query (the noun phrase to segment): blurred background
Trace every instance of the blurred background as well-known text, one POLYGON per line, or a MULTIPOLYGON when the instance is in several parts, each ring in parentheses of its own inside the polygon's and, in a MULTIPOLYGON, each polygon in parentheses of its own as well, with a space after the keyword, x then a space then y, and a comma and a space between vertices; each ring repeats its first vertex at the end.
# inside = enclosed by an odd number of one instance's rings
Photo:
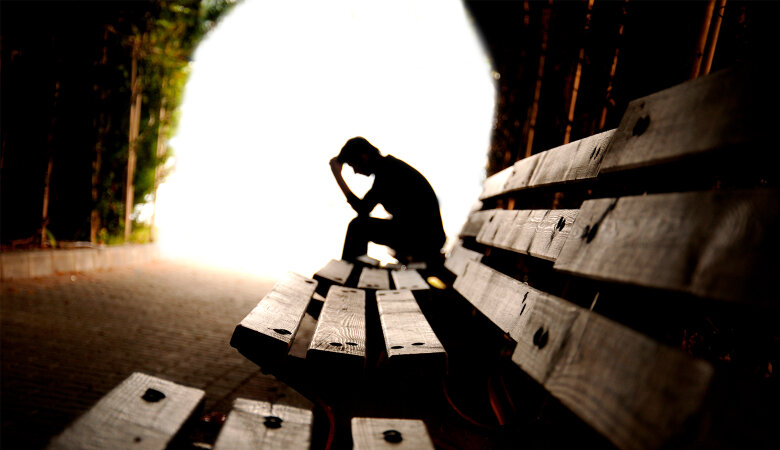
MULTIPOLYGON (((155 242, 165 255, 272 278, 290 269, 308 275, 341 252, 345 227, 353 215, 333 180, 327 163, 349 137, 364 136, 382 151, 407 161, 426 176, 438 194, 449 246, 481 190, 483 178, 534 153, 614 127, 631 100, 753 57, 766 60, 772 53, 772 22, 778 3, 716 0, 688 2, 604 1, 276 1, 260 0, 2 1, 2 153, 0 157, 0 240, 3 252, 26 249, 100 246, 155 242)), ((371 179, 346 173, 347 181, 360 194, 370 186, 371 179)), ((391 262, 383 247, 373 246, 371 256, 391 262)))

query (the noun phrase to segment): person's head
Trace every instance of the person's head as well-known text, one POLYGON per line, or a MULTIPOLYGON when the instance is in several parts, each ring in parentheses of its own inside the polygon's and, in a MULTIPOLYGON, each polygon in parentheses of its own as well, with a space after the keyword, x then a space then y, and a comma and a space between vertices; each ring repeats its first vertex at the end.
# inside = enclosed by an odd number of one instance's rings
POLYGON ((357 174, 369 175, 373 174, 376 167, 376 163, 381 156, 379 150, 370 143, 364 137, 355 137, 347 141, 337 156, 337 160, 350 165, 357 174))

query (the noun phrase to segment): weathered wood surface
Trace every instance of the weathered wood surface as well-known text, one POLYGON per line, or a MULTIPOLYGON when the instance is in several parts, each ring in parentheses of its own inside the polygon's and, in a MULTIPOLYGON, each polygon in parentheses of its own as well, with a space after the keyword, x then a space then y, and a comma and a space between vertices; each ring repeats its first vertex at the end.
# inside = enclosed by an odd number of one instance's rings
POLYGON ((388 271, 386 269, 378 268, 365 267, 361 272, 358 282, 357 287, 361 289, 372 289, 376 290, 381 289, 390 289, 390 280, 388 271))
POLYGON ((620 448, 627 449, 661 448, 671 442, 687 427, 695 427, 697 416, 703 406, 713 373, 713 368, 708 362, 694 359, 678 350, 663 346, 641 334, 589 311, 569 305, 564 300, 546 296, 546 305, 543 309, 538 301, 533 310, 513 356, 513 361, 531 374, 565 405, 620 448), (540 371, 536 359, 546 359, 547 370, 540 371), (540 333, 547 333, 549 328, 549 338, 540 338, 540 333), (567 329, 562 328, 561 323, 571 326, 567 329))
POLYGON ((296 407, 280 404, 272 404, 268 402, 237 398, 218 436, 213 448, 215 450, 268 449, 309 449, 311 444, 313 417, 312 411, 296 407))
POLYGON ((425 290, 431 288, 422 277, 417 270, 408 270, 395 270, 391 271, 391 276, 396 289, 421 290, 425 290))
POLYGON ((527 188, 531 188, 596 178, 598 174, 601 163, 611 139, 616 130, 610 130, 595 135, 538 153, 518 161, 512 166, 493 175, 485 180, 480 198, 482 200, 509 192, 527 188))
POLYGON ((359 289, 336 286, 332 286, 329 291, 321 313, 306 358, 318 358, 322 359, 341 356, 353 360, 358 364, 365 365, 366 350, 365 291, 359 289))
POLYGON ((342 285, 346 283, 355 265, 347 261, 332 259, 321 269, 316 272, 313 277, 314 279, 321 278, 342 285))
POLYGON ((487 245, 509 250, 552 261, 556 260, 573 227, 572 226, 578 213, 577 209, 562 209, 558 210, 493 210, 477 236, 477 242, 487 245))
POLYGON ((355 450, 387 449, 428 449, 432 450, 435 448, 423 421, 410 419, 378 418, 364 418, 356 417, 351 420, 353 442, 355 450))
POLYGON ((119 449, 126 448, 165 449, 186 421, 196 410, 203 400, 205 394, 202 390, 180 385, 163 379, 136 372, 103 397, 86 413, 80 417, 50 443, 49 449, 119 449))
POLYGON ((457 276, 461 275, 465 269, 466 265, 468 261, 481 261, 483 255, 481 253, 462 247, 462 241, 458 241, 451 249, 445 260, 444 265, 448 270, 457 276))
POLYGON ((490 212, 488 211, 475 211, 477 212, 470 213, 460 233, 460 237, 476 237, 482 227, 484 222, 489 218, 490 212))
POLYGON ((387 354, 391 361, 397 357, 413 355, 435 354, 444 355, 445 351, 442 345, 420 309, 411 291, 405 290, 381 290, 376 292, 376 297, 381 325, 384 337, 387 354))
POLYGON ((512 167, 509 167, 496 173, 485 179, 483 183, 483 190, 479 198, 480 200, 492 197, 500 194, 504 191, 504 187, 507 181, 512 174, 512 167))
POLYGON ((678 193, 591 200, 585 202, 574 225, 572 232, 555 264, 556 269, 598 279, 687 292, 707 298, 768 304, 775 301, 774 275, 780 272, 780 264, 775 251, 780 247, 776 231, 780 225, 780 193, 772 189, 757 189, 748 191, 717 191, 678 193))
POLYGON ((295 337, 302 319, 317 286, 317 282, 294 273, 288 273, 274 285, 272 289, 244 319, 237 326, 231 340, 231 345, 240 350, 246 350, 250 347, 280 356, 287 353, 295 337))
POLYGON ((458 292, 497 326, 515 340, 519 339, 519 333, 528 319, 530 312, 538 297, 545 294, 534 289, 529 286, 483 264, 471 261, 467 263, 464 273, 456 279, 453 287, 458 292))
POLYGON ((778 95, 776 90, 757 81, 759 73, 745 67, 722 70, 633 101, 629 104, 605 156, 600 171, 604 173, 661 163, 685 157, 730 147, 738 147, 755 154, 764 148, 762 144, 774 126, 767 111, 775 110, 778 95))

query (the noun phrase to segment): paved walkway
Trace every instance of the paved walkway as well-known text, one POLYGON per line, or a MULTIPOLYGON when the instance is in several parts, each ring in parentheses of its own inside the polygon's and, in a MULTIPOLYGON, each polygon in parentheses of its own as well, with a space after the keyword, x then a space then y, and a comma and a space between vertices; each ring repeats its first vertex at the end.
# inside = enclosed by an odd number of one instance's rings
POLYGON ((159 261, 132 268, 115 269, 71 275, 59 275, 33 279, 3 281, 0 292, 1 384, 0 410, 2 423, 0 448, 44 448, 49 440, 111 389, 136 370, 207 391, 204 414, 214 417, 227 413, 237 396, 275 401, 282 399, 294 405, 307 402, 272 377, 259 372, 259 368, 228 345, 235 326, 273 285, 273 280, 264 280, 177 263, 159 261))

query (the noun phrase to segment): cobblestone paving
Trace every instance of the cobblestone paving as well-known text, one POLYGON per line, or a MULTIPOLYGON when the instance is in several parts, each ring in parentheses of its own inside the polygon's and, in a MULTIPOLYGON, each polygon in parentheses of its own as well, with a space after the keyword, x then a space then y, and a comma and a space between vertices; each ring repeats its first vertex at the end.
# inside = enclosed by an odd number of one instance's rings
POLYGON ((71 275, 59 275, 36 279, 4 281, 0 289, 1 383, 0 411, 2 423, 0 448, 44 448, 49 440, 135 370, 207 391, 204 414, 227 414, 236 396, 269 400, 287 399, 291 403, 305 401, 272 377, 259 372, 259 368, 228 345, 235 325, 247 314, 273 285, 273 280, 265 280, 167 261, 159 261, 141 266, 71 275))

